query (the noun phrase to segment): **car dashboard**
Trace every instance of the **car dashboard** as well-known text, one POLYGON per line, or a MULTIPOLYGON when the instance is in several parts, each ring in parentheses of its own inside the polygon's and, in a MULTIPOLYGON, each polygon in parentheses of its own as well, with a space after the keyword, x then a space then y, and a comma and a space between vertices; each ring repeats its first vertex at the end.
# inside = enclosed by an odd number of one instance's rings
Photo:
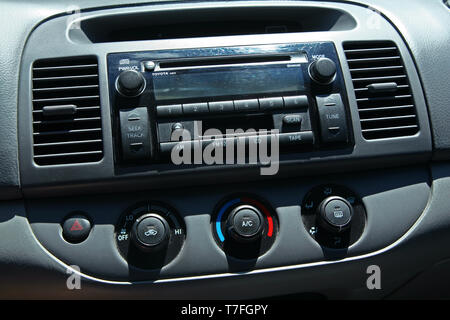
POLYGON ((249 299, 283 297, 330 299, 360 299, 449 298, 449 251, 445 245, 450 239, 450 112, 450 60, 450 10, 442 0, 298 1, 78 1, 6 1, 2 2, 0 25, 4 31, 0 53, 0 137, 0 296, 6 298, 42 298, 249 299), (69 274, 81 277, 81 291, 68 285, 69 274), (373 269, 381 274, 381 280, 370 286, 373 269))

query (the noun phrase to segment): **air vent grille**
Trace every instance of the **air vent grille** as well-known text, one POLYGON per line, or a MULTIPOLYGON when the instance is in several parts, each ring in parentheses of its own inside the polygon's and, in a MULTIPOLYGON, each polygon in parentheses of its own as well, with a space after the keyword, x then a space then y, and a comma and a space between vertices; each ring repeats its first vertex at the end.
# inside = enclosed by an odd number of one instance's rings
POLYGON ((99 89, 98 64, 96 56, 74 57, 59 59, 38 60, 34 62, 32 71, 33 121, 34 162, 39 165, 50 165, 92 162, 101 160, 103 156, 103 148, 99 89))
POLYGON ((415 135, 419 130, 414 102, 406 72, 397 46, 392 41, 375 41, 373 42, 350 42, 344 43, 344 49, 353 82, 360 118, 363 137, 368 140, 415 135))

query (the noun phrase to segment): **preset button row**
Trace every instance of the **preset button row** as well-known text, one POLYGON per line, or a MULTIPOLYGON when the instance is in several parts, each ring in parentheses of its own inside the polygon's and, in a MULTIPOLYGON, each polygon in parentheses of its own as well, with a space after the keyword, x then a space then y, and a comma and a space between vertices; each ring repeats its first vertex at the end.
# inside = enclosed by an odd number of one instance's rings
POLYGON ((212 113, 225 113, 232 112, 249 111, 290 109, 305 108, 309 106, 308 98, 305 94, 300 96, 293 96, 247 99, 222 101, 179 104, 157 106, 157 115, 160 117, 175 117, 185 115, 192 115, 212 113))

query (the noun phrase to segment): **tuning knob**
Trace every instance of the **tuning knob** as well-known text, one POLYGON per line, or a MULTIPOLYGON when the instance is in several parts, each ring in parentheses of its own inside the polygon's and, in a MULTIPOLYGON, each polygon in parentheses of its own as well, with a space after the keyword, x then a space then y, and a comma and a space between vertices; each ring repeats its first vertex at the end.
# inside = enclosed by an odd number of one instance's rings
POLYGON ((158 214, 154 214, 150 213, 142 216, 137 219, 134 224, 132 229, 131 236, 134 243, 139 249, 146 251, 157 248, 164 247, 164 244, 167 244, 170 232, 170 227, 166 220, 158 214))
POLYGON ((116 80, 116 90, 122 95, 128 97, 135 97, 141 94, 145 88, 146 84, 145 79, 141 73, 137 71, 133 70, 126 70, 119 74, 116 80))
POLYGON ((264 222, 264 219, 260 211, 254 207, 249 205, 242 205, 237 207, 231 211, 227 220, 227 228, 228 232, 233 239, 240 241, 249 241, 256 240, 262 234, 264 222))
POLYGON ((334 79, 336 74, 336 66, 335 62, 328 58, 320 58, 311 64, 309 69, 311 78, 315 81, 320 84, 327 84, 332 83, 334 79))
POLYGON ((331 196, 322 201, 318 207, 317 215, 319 222, 319 226, 323 228, 329 232, 336 233, 340 233, 348 229, 351 223, 352 218, 353 214, 353 209, 351 204, 345 199, 341 197, 337 196, 331 196))

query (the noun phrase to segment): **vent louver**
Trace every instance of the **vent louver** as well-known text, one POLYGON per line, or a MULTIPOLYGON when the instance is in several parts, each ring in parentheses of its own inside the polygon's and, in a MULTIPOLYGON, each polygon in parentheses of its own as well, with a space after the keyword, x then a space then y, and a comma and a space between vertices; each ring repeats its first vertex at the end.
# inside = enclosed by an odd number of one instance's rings
POLYGON ((96 56, 70 58, 38 60, 34 62, 32 71, 33 121, 33 140, 34 160, 37 165, 45 165, 68 164, 100 161, 103 156, 103 150, 98 70, 98 65, 96 56))
POLYGON ((370 42, 350 42, 344 43, 344 49, 353 82, 361 124, 363 137, 367 140, 408 136, 416 134, 419 130, 414 102, 407 76, 400 53, 395 43, 388 41, 374 41, 370 42))

